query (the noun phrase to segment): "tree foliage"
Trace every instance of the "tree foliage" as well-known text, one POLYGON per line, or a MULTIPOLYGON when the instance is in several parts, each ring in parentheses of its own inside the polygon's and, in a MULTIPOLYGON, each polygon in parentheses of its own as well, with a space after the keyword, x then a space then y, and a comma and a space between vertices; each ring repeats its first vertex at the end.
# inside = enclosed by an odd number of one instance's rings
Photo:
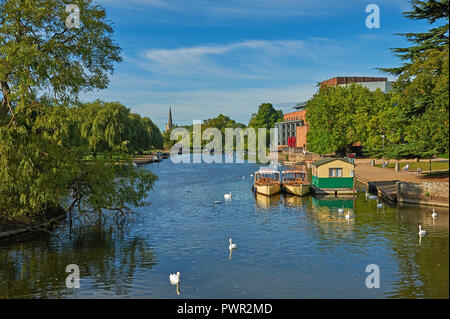
MULTIPOLYGON (((0 218, 31 221, 44 217, 47 210, 53 207, 64 207, 70 212, 76 208, 80 216, 89 220, 93 217, 102 217, 105 212, 114 212, 116 218, 126 216, 132 206, 142 205, 146 194, 151 188, 156 177, 148 171, 136 169, 131 165, 116 165, 114 153, 120 152, 115 147, 129 137, 132 148, 146 144, 139 139, 152 124, 131 114, 125 108, 115 104, 102 106, 98 111, 91 107, 70 108, 76 101, 79 93, 106 87, 115 62, 121 61, 120 50, 112 38, 113 30, 111 22, 106 18, 105 10, 93 1, 74 1, 80 6, 81 28, 69 29, 66 25, 66 0, 42 0, 38 2, 27 0, 0 0, 0 183, 0 218), (112 151, 100 158, 86 161, 91 145, 100 145, 112 151), (142 127, 130 130, 124 120, 137 126, 137 121, 142 127), (93 120, 92 126, 85 125, 82 135, 81 122, 93 120), (138 142, 131 141, 134 133, 138 138, 138 142), (92 138, 96 143, 85 143, 92 138)), ((131 164, 131 157, 127 157, 127 163, 131 164)))
POLYGON ((75 110, 78 114, 80 119, 80 126, 81 134, 88 144, 93 152, 100 152, 120 150, 126 152, 140 152, 154 148, 162 148, 162 136, 158 127, 147 117, 142 118, 139 114, 131 113, 129 109, 117 102, 103 102, 98 100, 91 103, 82 104, 75 110))
POLYGON ((413 43, 412 47, 393 50, 405 62, 401 67, 383 70, 399 76, 393 84, 393 91, 388 94, 377 92, 371 92, 356 85, 348 87, 322 87, 308 104, 306 117, 309 123, 308 144, 311 150, 320 153, 342 152, 356 141, 360 142, 371 156, 392 158, 428 158, 441 153, 449 153, 449 56, 448 33, 448 0, 430 0, 426 1, 413 1, 413 10, 403 13, 410 19, 426 19, 429 23, 444 22, 440 26, 432 29, 425 33, 409 33, 404 35, 413 43))
POLYGON ((431 25, 439 24, 426 32, 418 33, 402 33, 398 34, 405 37, 408 41, 412 43, 412 46, 405 48, 396 48, 392 49, 395 55, 399 57, 403 61, 403 65, 399 67, 389 68, 380 68, 381 70, 394 75, 400 75, 412 64, 414 59, 423 55, 424 52, 431 50, 444 50, 449 44, 449 0, 412 0, 412 10, 403 13, 405 17, 414 20, 425 20, 431 25))
POLYGON ((308 130, 307 134, 308 146, 311 151, 321 154, 329 154, 334 152, 343 153, 350 151, 352 144, 359 142, 370 147, 382 144, 383 124, 377 117, 378 113, 389 106, 389 96, 384 94, 379 90, 372 92, 368 89, 356 84, 346 86, 322 86, 307 104, 306 120, 308 123, 308 130))
POLYGON ((266 137, 266 146, 269 147, 270 143, 270 129, 274 127, 274 124, 278 122, 283 120, 283 114, 281 110, 276 110, 271 103, 264 103, 259 106, 257 113, 254 113, 249 121, 248 126, 256 129, 261 128, 267 128, 266 137))

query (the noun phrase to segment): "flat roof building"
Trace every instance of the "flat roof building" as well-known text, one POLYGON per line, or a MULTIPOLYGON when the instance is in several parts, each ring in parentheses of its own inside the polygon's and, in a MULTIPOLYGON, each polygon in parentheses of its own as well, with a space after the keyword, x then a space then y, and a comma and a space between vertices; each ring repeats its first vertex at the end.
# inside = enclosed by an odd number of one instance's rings
POLYGON ((389 92, 391 89, 391 82, 385 77, 364 77, 348 76, 343 77, 336 77, 320 82, 321 86, 329 85, 330 86, 335 86, 337 85, 342 86, 346 86, 355 83, 367 88, 371 91, 375 91, 378 89, 385 93, 389 92))

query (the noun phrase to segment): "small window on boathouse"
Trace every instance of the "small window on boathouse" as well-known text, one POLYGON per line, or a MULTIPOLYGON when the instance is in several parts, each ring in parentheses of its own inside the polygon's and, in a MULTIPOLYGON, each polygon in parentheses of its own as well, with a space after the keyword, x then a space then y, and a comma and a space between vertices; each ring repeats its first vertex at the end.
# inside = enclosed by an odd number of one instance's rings
POLYGON ((344 176, 342 174, 342 168, 330 168, 329 171, 329 176, 332 177, 340 177, 344 176))

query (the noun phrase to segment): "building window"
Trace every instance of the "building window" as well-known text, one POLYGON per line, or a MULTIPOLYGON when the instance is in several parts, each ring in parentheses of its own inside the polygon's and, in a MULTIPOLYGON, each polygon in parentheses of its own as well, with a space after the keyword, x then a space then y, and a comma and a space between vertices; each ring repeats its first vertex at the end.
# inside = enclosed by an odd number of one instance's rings
POLYGON ((342 170, 344 169, 340 168, 330 168, 329 171, 329 176, 332 177, 341 177, 343 176, 342 174, 342 170))

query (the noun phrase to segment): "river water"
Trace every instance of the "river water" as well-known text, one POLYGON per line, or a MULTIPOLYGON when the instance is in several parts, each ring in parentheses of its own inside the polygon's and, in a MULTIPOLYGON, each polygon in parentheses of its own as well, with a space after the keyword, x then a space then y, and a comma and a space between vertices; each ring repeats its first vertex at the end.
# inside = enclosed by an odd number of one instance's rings
POLYGON ((377 209, 375 200, 366 200, 364 193, 355 198, 329 198, 299 197, 280 195, 269 198, 254 195, 251 190, 253 180, 251 176, 261 165, 255 164, 204 164, 176 164, 170 160, 141 166, 154 172, 159 178, 148 198, 148 205, 135 209, 139 214, 120 229, 112 225, 75 226, 69 233, 68 222, 63 222, 54 234, 16 243, 0 245, 0 298, 449 298, 449 230, 448 209, 438 208, 436 220, 431 218, 432 208, 425 206, 384 204, 383 209, 377 209), (80 267, 80 289, 66 288, 66 267, 71 263, 80 267), (366 288, 366 277, 374 274, 365 270, 371 263, 378 266, 380 277, 380 288, 366 288), (169 283, 169 273, 181 272, 179 289, 169 283), (336 211, 342 206, 355 212, 349 221, 336 211), (231 255, 228 248, 229 237, 239 246, 231 255), (428 231, 422 239, 418 234, 419 223, 428 231), (232 191, 232 201, 224 201, 223 195, 232 191))

